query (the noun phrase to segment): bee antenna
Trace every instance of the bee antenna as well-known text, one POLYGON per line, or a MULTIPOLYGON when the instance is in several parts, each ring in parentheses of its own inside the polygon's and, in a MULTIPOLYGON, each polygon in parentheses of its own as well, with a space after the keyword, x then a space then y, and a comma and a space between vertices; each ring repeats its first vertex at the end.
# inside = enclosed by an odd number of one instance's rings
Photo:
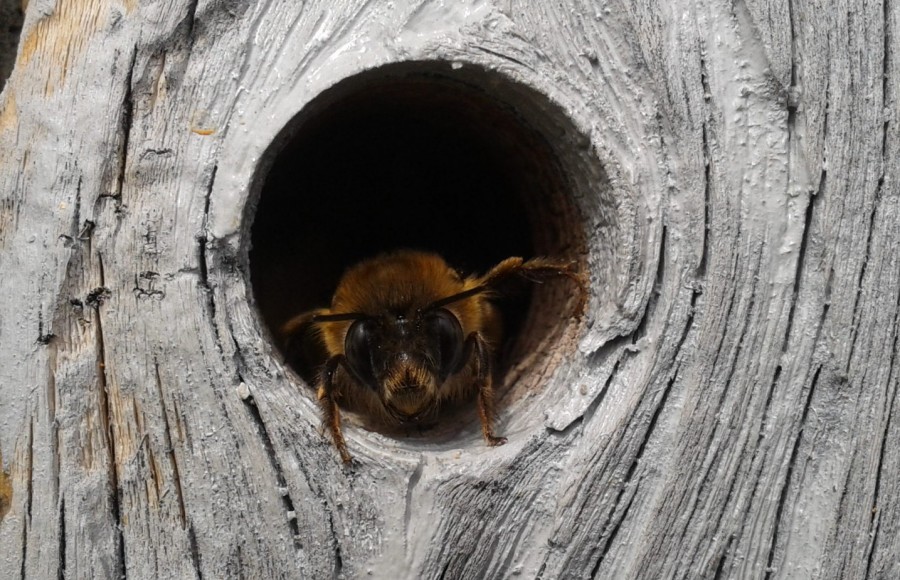
POLYGON ((443 298, 432 303, 423 310, 428 311, 443 307, 449 304, 463 300, 486 291, 490 288, 484 285, 480 285, 465 291, 443 298))
POLYGON ((362 313, 337 313, 331 314, 314 315, 311 321, 312 323, 327 322, 354 321, 369 318, 368 316, 362 313))

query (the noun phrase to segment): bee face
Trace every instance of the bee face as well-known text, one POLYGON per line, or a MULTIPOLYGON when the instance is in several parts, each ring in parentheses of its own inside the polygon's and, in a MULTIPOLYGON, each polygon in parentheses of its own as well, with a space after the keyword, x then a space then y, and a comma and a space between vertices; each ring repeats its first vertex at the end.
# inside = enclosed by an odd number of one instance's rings
POLYGON ((500 340, 500 316, 492 303, 498 286, 515 277, 535 282, 564 275, 578 284, 581 298, 579 310, 583 307, 586 282, 568 263, 542 258, 529 259, 507 258, 484 275, 462 278, 439 256, 424 252, 402 251, 365 261, 348 270, 335 292, 331 307, 300 314, 282 328, 286 337, 315 342, 327 354, 318 381, 318 396, 326 423, 344 462, 351 460, 342 435, 339 405, 392 426, 420 423, 434 418, 442 401, 476 398, 484 439, 491 447, 507 441, 493 434, 494 405, 493 374, 495 350, 500 340))
POLYGON ((417 310, 412 312, 360 318, 351 324, 344 339, 344 352, 349 369, 359 384, 375 392, 383 403, 387 412, 401 423, 411 422, 422 418, 432 410, 439 398, 441 388, 449 376, 458 371, 462 363, 463 333, 461 325, 455 315, 445 308, 436 308, 425 311, 417 310))

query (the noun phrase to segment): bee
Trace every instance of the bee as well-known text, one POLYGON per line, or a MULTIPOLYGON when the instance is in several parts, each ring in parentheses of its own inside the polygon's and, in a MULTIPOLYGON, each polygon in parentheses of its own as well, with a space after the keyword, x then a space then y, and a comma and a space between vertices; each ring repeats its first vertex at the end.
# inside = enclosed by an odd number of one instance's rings
POLYGON ((316 381, 316 391, 324 422, 344 463, 352 461, 341 428, 340 406, 389 427, 424 426, 434 421, 443 403, 476 399, 483 438, 489 446, 503 445, 508 440, 494 433, 495 404, 493 375, 502 335, 501 317, 496 303, 499 285, 518 276, 535 283, 561 276, 576 282, 579 294, 578 313, 583 309, 587 281, 569 263, 546 258, 506 258, 483 275, 463 277, 437 254, 410 250, 399 250, 360 262, 347 270, 337 285, 330 307, 308 311, 289 320, 282 328, 286 352, 320 350, 325 356, 316 381))

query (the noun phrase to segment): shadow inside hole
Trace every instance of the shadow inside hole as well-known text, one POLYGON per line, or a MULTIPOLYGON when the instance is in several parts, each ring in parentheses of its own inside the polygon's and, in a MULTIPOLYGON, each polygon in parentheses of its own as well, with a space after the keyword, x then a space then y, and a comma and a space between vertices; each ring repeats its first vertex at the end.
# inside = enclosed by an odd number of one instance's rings
MULTIPOLYGON (((324 94, 308 106, 297 120, 290 137, 276 157, 262 187, 251 232, 252 245, 249 260, 254 293, 260 314, 281 347, 278 329, 293 316, 316 307, 327 307, 343 270, 361 260, 396 248, 412 248, 437 252, 463 273, 482 272, 509 256, 555 255, 575 237, 576 226, 565 222, 571 212, 557 211, 567 189, 554 154, 542 136, 523 122, 514 109, 472 85, 444 76, 431 74, 366 79, 324 94)), ((505 342, 501 366, 514 362, 523 344, 515 339, 529 312, 530 287, 524 283, 521 290, 499 301, 504 318, 505 342)), ((564 306, 557 305, 544 314, 565 323, 564 306)), ((308 383, 315 377, 313 368, 295 368, 308 383)))
POLYGON ((0 91, 2 91, 14 67, 24 19, 23 3, 16 1, 0 0, 0 91))

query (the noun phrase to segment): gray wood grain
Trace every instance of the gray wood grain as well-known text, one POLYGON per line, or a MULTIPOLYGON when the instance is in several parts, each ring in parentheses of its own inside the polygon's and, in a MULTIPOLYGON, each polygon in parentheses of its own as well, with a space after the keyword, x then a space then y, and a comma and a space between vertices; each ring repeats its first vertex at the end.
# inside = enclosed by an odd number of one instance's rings
POLYGON ((482 577, 714 578, 888 578, 900 576, 900 440, 897 357, 900 290, 900 141, 898 108, 900 4, 893 2, 650 2, 376 1, 102 3, 30 1, 15 64, 0 103, 0 578, 99 577, 171 578, 482 577), (312 394, 282 362, 256 312, 247 278, 247 244, 261 165, 282 128, 317 95, 353 74, 404 61, 437 61, 448 70, 486 70, 561 152, 587 232, 592 291, 587 317, 564 328, 560 349, 521 371, 500 409, 506 447, 486 449, 474 424, 449 441, 395 439, 352 424, 345 431, 358 465, 347 470, 323 436, 312 394), (562 114, 581 135, 563 132, 562 114), (547 97, 532 101, 520 84, 547 97))

